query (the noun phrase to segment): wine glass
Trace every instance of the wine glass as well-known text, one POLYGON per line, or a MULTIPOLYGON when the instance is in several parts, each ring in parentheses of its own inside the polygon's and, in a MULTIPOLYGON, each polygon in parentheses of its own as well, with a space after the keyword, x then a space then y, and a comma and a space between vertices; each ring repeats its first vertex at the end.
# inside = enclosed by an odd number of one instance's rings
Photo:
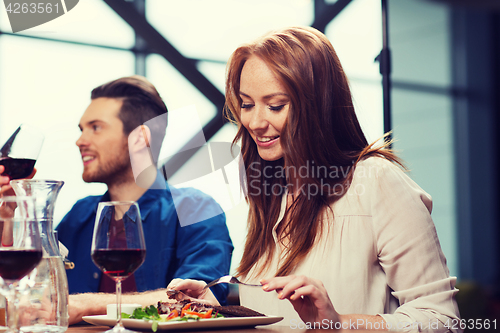
POLYGON ((117 308, 117 322, 113 329, 106 332, 133 332, 125 329, 122 323, 121 312, 121 282, 131 275, 135 270, 141 266, 145 259, 146 254, 146 250, 139 208, 136 202, 130 201, 115 201, 111 202, 99 202, 94 229, 91 252, 92 259, 96 266, 100 268, 102 272, 111 278, 116 282, 117 308))
POLYGON ((35 201, 34 197, 12 196, 0 197, 0 227, 1 235, 0 258, 0 278, 1 291, 8 300, 7 314, 8 332, 12 333, 19 332, 19 327, 18 323, 19 315, 19 299, 18 282, 38 265, 42 258, 42 243, 39 231, 39 224, 35 217, 35 201))
POLYGON ((44 136, 39 128, 37 128, 28 124, 21 124, 0 149, 0 165, 4 165, 5 171, 1 174, 7 176, 11 179, 19 179, 28 177, 32 172, 42 146, 44 140, 44 136))

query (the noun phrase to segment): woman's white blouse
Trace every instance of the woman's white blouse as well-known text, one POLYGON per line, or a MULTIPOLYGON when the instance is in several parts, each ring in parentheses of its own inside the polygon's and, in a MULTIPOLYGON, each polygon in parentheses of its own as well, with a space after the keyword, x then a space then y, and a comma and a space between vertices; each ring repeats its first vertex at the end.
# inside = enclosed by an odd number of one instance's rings
MULTIPOLYGON (((452 326, 460 316, 454 296, 458 290, 454 288, 456 279, 450 276, 430 213, 432 208, 431 197, 426 193, 397 166, 383 158, 371 157, 357 164, 352 183, 346 194, 332 206, 333 214, 326 212, 323 217, 327 222, 319 240, 303 262, 297 267, 293 274, 311 277, 322 281, 337 312, 341 314, 379 314, 395 330, 409 331, 444 332, 448 331, 445 325, 452 326)), ((295 327, 306 327, 288 300, 278 300, 276 292, 266 292, 254 287, 240 286, 241 305, 269 315, 283 316, 284 320, 277 324, 295 327)), ((258 277, 254 276, 255 266, 246 278, 246 282, 257 283, 260 279, 274 277, 279 265, 278 247, 269 269, 258 277)), ((282 219, 286 205, 286 194, 282 202, 281 212, 274 231, 282 219)))

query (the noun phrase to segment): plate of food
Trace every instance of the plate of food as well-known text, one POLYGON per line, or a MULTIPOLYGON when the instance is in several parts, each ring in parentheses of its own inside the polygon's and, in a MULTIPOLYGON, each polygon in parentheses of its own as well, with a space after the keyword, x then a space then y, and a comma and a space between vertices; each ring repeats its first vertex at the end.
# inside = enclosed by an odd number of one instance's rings
MULTIPOLYGON (((268 316, 242 306, 230 305, 232 306, 214 306, 187 299, 176 302, 159 302, 156 306, 152 305, 148 307, 135 309, 132 315, 123 314, 122 324, 127 328, 139 330, 162 331, 169 330, 190 329, 199 330, 217 328, 251 327, 261 325, 268 325, 281 321, 284 317, 268 316)), ((97 325, 114 326, 117 320, 107 315, 97 315, 95 316, 84 316, 83 320, 91 324, 97 325)))

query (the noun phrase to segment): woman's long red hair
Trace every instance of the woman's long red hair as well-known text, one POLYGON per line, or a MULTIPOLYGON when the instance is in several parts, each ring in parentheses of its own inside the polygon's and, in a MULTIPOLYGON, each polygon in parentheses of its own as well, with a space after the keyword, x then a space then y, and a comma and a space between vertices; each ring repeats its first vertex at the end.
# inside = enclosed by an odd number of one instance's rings
MULTIPOLYGON (((294 198, 293 204, 287 209, 285 222, 280 224, 279 241, 287 239, 277 275, 289 275, 312 248, 322 228, 321 214, 347 191, 356 162, 367 156, 378 155, 393 161, 400 162, 389 150, 369 145, 361 129, 354 110, 348 81, 332 45, 322 33, 312 28, 304 27, 294 27, 271 33, 252 43, 239 47, 230 58, 227 68, 225 113, 230 119, 238 124, 238 131, 233 144, 241 139, 242 157, 245 168, 244 178, 249 206, 248 231, 244 252, 238 270, 239 275, 246 275, 259 260, 269 264, 276 248, 272 232, 279 215, 283 191, 277 191, 288 186, 288 179, 283 170, 298 171, 300 167, 312 169, 321 167, 329 172, 310 173, 305 177, 299 178, 302 188, 318 190, 314 195, 299 192, 294 198), (280 134, 280 141, 285 157, 276 161, 266 161, 259 157, 256 145, 246 129, 241 125, 240 114, 242 102, 239 93, 241 71, 247 59, 254 55, 263 60, 281 82, 291 99, 288 118, 280 134), (332 177, 330 171, 335 169, 349 172, 332 177)), ((257 273, 267 268, 264 264, 257 273)))

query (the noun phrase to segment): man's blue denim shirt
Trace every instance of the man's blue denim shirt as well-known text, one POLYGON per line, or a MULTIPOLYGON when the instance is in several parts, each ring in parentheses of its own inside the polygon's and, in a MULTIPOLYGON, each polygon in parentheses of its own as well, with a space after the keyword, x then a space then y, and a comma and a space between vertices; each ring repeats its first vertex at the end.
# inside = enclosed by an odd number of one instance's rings
MULTIPOLYGON (((145 262, 134 274, 138 291, 152 290, 166 287, 173 278, 204 280, 208 282, 229 273, 231 258, 233 247, 225 221, 225 215, 214 199, 200 191, 192 188, 177 189, 166 186, 166 189, 148 189, 138 201, 142 219, 147 252, 145 262), (182 218, 192 217, 193 221, 200 221, 200 216, 214 216, 202 221, 181 227, 175 207, 183 207, 182 218)), ((70 293, 98 292, 102 272, 91 261, 91 244, 98 203, 102 201, 110 201, 107 191, 103 196, 90 196, 78 201, 57 226, 58 238, 69 250, 68 259, 75 263, 75 268, 67 272, 70 293)), ((220 303, 225 305, 228 289, 227 285, 223 284, 211 288, 220 303)))

